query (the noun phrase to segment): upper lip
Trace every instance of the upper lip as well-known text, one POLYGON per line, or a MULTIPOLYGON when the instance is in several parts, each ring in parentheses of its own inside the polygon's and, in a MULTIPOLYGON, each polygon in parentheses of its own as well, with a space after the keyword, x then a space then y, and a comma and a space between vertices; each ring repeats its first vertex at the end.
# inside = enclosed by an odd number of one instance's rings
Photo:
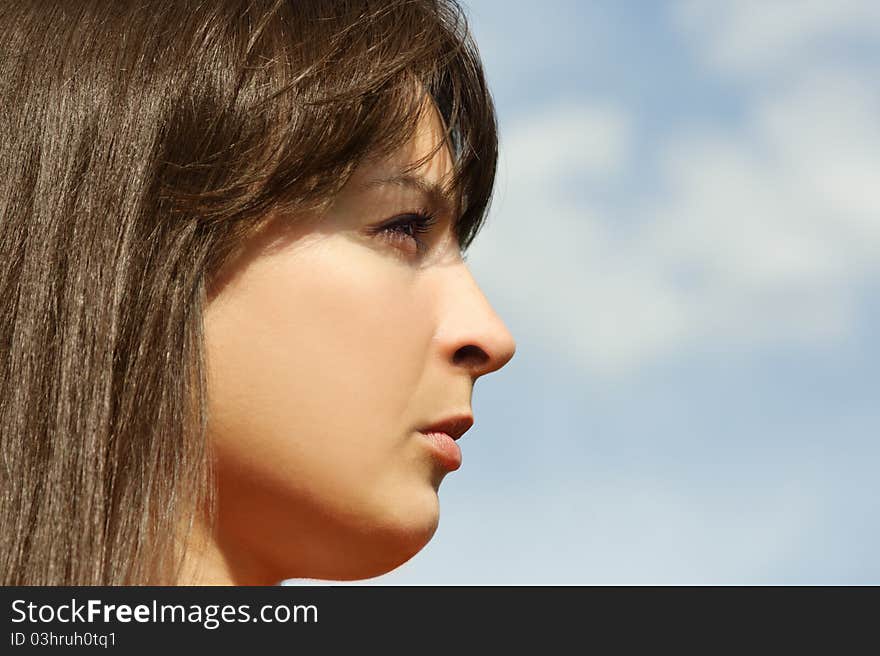
POLYGON ((436 422, 421 430, 422 433, 444 433, 456 440, 462 436, 473 425, 474 421, 473 416, 469 414, 461 414, 449 417, 436 422))

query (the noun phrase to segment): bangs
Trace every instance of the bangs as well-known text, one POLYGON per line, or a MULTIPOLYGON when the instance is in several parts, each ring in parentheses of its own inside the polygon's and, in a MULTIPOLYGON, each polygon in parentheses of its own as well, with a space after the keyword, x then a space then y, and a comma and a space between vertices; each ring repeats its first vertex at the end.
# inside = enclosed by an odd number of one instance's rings
MULTIPOLYGON (((226 162, 237 171, 223 188, 186 195, 177 189, 176 198, 196 202, 203 214, 229 215, 230 210, 254 218, 268 209, 294 214, 304 208, 325 206, 344 185, 358 164, 369 158, 385 156, 404 146, 415 134, 427 95, 443 120, 446 139, 431 152, 448 145, 455 166, 448 189, 460 204, 455 226, 462 253, 469 247, 484 222, 491 198, 497 163, 497 127, 493 103, 485 80, 477 47, 470 35, 463 11, 454 1, 402 0, 386 2, 328 0, 315 2, 277 2, 263 14, 249 37, 233 112, 242 120, 240 159, 226 162)), ((411 164, 413 169, 429 159, 431 155, 411 164)))

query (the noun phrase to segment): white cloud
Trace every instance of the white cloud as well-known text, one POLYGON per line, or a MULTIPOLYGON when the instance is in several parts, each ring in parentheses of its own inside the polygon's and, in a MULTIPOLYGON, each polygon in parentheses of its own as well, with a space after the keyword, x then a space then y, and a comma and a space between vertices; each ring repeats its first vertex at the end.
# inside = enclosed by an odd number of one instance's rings
POLYGON ((697 42, 701 54, 717 67, 725 71, 764 75, 792 65, 800 65, 811 58, 843 45, 846 39, 876 39, 880 34, 880 4, 873 0, 838 0, 832 3, 825 0, 735 0, 708 2, 701 0, 684 0, 675 5, 675 17, 680 27, 697 42))
MULTIPOLYGON (((650 229, 641 236, 643 257, 656 257, 660 275, 680 267, 700 273, 704 290, 699 304, 717 309, 724 318, 742 317, 748 324, 722 331, 711 322, 704 322, 703 336, 733 340, 840 337, 846 333, 857 311, 858 289, 880 272, 880 147, 880 98, 866 81, 824 73, 807 75, 757 101, 738 134, 720 131, 671 144, 664 154, 669 193, 650 229)), ((688 324, 699 314, 692 310, 688 324)))
POLYGON ((542 184, 575 174, 582 178, 604 177, 620 171, 631 149, 631 134, 628 117, 615 107, 571 102, 550 107, 540 114, 528 117, 505 127, 501 137, 504 151, 516 157, 515 162, 504 162, 512 167, 512 183, 529 185, 542 184), (518 157, 522 153, 528 153, 528 158, 518 157))
POLYGON ((484 234, 474 245, 471 266, 493 301, 497 299, 510 323, 580 362, 593 373, 620 375, 685 349, 703 346, 747 350, 782 341, 814 344, 845 338, 857 320, 861 292, 880 272, 880 96, 874 81, 853 70, 803 65, 774 87, 751 96, 742 122, 734 127, 687 128, 666 138, 653 153, 638 151, 658 161, 661 193, 652 195, 633 178, 632 194, 643 209, 640 217, 587 200, 590 187, 629 173, 638 136, 625 109, 607 104, 553 107, 506 127, 497 201, 484 234), (560 184, 560 180, 580 180, 580 186, 560 184))
POLYGON ((509 137, 503 142, 498 197, 485 231, 472 248, 472 268, 492 299, 500 299, 518 313, 517 322, 527 321, 539 332, 592 367, 609 372, 634 363, 682 338, 680 301, 674 291, 637 262, 626 262, 622 248, 599 213, 571 197, 579 190, 561 184, 562 180, 600 181, 620 172, 629 157, 632 138, 629 116, 610 105, 557 106, 508 128, 509 137))

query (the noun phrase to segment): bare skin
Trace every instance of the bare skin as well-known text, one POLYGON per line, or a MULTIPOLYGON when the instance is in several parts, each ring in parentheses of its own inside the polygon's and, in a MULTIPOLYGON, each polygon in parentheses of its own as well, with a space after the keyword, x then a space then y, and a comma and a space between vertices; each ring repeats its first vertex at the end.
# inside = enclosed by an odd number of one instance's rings
MULTIPOLYGON (((205 317, 209 386, 209 436, 218 466, 218 524, 212 533, 199 523, 189 542, 180 584, 273 585, 286 578, 361 579, 386 573, 413 557, 432 538, 439 521, 438 489, 447 472, 433 455, 419 429, 454 414, 469 414, 475 380, 502 367, 513 357, 516 342, 478 287, 461 256, 453 231, 454 210, 410 183, 375 181, 399 175, 404 166, 430 152, 443 135, 437 115, 427 111, 414 140, 392 157, 360 167, 323 217, 292 223, 279 216, 250 242, 224 275, 222 289, 210 300, 205 317), (428 233, 415 235, 426 245, 423 253, 410 235, 375 230, 421 208, 430 209, 438 220, 428 233)), ((411 175, 430 185, 442 185, 453 171, 449 151, 444 147, 411 175)))

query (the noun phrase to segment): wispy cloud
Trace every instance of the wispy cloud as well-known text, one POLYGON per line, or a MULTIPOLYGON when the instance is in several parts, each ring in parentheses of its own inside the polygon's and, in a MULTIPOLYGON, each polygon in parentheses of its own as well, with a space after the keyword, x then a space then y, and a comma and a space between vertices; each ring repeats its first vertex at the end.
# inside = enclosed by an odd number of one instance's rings
POLYGON ((880 4, 871 0, 840 0, 832 3, 822 0, 731 0, 707 3, 700 0, 685 0, 675 5, 674 16, 680 28, 695 42, 701 56, 719 69, 754 76, 772 75, 785 68, 798 67, 821 60, 861 39, 876 39, 880 32, 880 4))
POLYGON ((591 98, 547 106, 538 114, 507 125, 498 198, 485 235, 475 244, 472 265, 477 276, 517 324, 597 374, 620 376, 663 357, 703 344, 750 349, 781 340, 811 344, 844 339, 857 319, 861 294, 880 269, 880 99, 874 79, 860 70, 798 57, 800 44, 848 33, 877 11, 875 3, 846 3, 851 13, 825 22, 826 3, 745 3, 717 5, 682 3, 679 10, 700 53, 737 64, 739 74, 766 48, 785 51, 786 80, 750 91, 738 123, 687 125, 651 146, 638 142, 638 127, 625 106, 591 98), (591 191, 621 179, 630 183, 631 193, 626 203, 599 202, 591 191), (659 189, 648 190, 635 175, 634 153, 655 164, 659 189))

